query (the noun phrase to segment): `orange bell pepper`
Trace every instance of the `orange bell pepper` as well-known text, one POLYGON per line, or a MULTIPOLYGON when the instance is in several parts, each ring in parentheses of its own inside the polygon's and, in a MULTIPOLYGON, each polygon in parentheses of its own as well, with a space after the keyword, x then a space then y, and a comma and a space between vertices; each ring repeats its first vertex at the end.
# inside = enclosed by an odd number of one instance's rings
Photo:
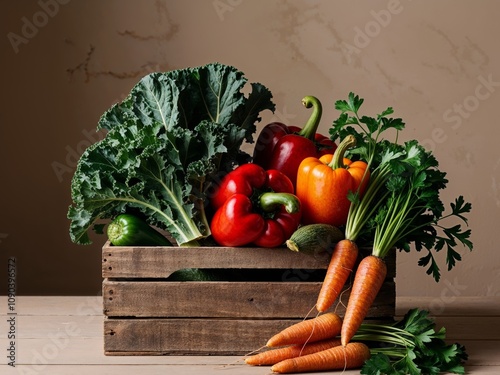
POLYGON ((344 157, 345 151, 356 144, 354 136, 347 136, 340 144, 333 155, 329 153, 318 158, 312 157, 305 158, 299 166, 297 177, 296 196, 300 199, 302 207, 302 220, 303 224, 321 223, 333 225, 338 227, 346 224, 350 203, 348 196, 350 190, 354 193, 358 192, 361 198, 367 186, 370 174, 365 161, 352 161, 344 157))

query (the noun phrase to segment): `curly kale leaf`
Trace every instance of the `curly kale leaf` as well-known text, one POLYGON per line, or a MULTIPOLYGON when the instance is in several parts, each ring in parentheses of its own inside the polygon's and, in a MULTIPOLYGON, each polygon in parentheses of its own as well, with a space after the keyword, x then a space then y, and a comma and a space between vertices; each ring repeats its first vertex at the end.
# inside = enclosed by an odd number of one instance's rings
POLYGON ((243 91, 247 81, 242 72, 232 67, 215 63, 200 67, 147 75, 134 86, 126 99, 107 110, 100 119, 98 127, 108 131, 104 139, 88 148, 81 157, 72 180, 72 196, 73 202, 68 211, 71 238, 75 243, 90 244, 89 229, 101 229, 100 220, 112 218, 120 213, 132 211, 142 216, 151 224, 168 231, 180 244, 191 243, 211 235, 204 210, 207 201, 206 188, 247 157, 239 150, 243 142, 251 142, 256 129, 255 122, 260 121, 260 112, 267 109, 274 111, 271 92, 262 85, 254 83, 250 94, 246 97, 243 91))

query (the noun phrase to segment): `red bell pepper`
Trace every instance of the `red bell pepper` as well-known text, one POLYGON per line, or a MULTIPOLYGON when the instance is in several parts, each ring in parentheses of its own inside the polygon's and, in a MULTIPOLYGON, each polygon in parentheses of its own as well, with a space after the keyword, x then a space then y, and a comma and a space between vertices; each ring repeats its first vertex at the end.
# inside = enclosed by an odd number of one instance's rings
POLYGON ((265 170, 252 162, 238 167, 223 178, 210 201, 215 212, 210 225, 213 238, 220 246, 241 246, 251 244, 263 247, 275 247, 283 244, 298 227, 301 218, 300 201, 293 193, 294 189, 290 180, 282 173, 276 170, 265 170))
POLYGON ((327 137, 316 132, 322 113, 322 109, 320 101, 316 98, 312 96, 306 96, 302 101, 303 105, 307 108, 313 107, 313 112, 310 118, 306 124, 302 129, 295 126, 288 126, 282 123, 276 122, 271 123, 265 126, 260 133, 255 145, 253 157, 253 162, 261 166, 265 169, 275 169, 279 170, 289 177, 295 186, 298 167, 301 161, 307 157, 319 157, 325 154, 333 154, 336 148, 336 144, 327 137))

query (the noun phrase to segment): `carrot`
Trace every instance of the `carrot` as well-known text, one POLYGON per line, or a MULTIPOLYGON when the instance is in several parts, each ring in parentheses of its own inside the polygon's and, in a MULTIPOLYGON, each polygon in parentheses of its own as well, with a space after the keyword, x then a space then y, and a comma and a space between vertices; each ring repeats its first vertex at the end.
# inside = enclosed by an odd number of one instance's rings
POLYGON ((315 342, 304 345, 294 345, 270 350, 257 354, 251 356, 245 359, 245 362, 250 365, 273 365, 286 359, 293 358, 318 352, 337 346, 341 345, 340 339, 336 338, 337 339, 332 339, 315 342))
POLYGON ((303 344, 307 342, 313 342, 335 337, 341 332, 342 320, 336 313, 327 313, 311 319, 304 320, 286 328, 269 339, 266 345, 268 347, 272 347, 299 344, 303 344))
POLYGON ((324 312, 330 308, 340 294, 344 286, 356 263, 358 255, 358 248, 355 242, 347 239, 345 239, 338 242, 335 247, 317 300, 316 307, 319 312, 324 312))
POLYGON ((348 302, 341 331, 341 338, 343 347, 347 345, 361 325, 367 314, 368 310, 374 301, 387 275, 387 268, 383 259, 373 255, 369 255, 361 260, 356 273, 353 285, 348 302))
POLYGON ((339 346, 319 352, 282 361, 272 366, 271 371, 279 373, 290 373, 305 372, 350 369, 361 367, 370 357, 370 350, 366 345, 360 342, 354 342, 344 346, 339 346))

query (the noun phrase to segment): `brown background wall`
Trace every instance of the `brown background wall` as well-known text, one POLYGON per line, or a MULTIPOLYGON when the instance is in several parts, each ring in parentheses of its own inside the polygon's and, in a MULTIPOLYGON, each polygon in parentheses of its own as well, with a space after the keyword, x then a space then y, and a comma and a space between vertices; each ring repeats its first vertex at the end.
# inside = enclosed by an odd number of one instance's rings
POLYGON ((469 226, 473 229, 474 253, 463 252, 463 262, 438 285, 416 265, 418 254, 402 254, 398 261, 398 295, 435 295, 437 304, 459 295, 500 295, 500 263, 496 237, 500 215, 500 155, 498 144, 497 110, 500 97, 500 52, 498 45, 500 3, 494 0, 390 1, 349 1, 189 0, 105 0, 22 0, 4 2, 0 18, 1 52, 0 151, 0 293, 5 294, 7 258, 16 257, 18 269, 18 293, 23 294, 98 294, 100 289, 100 249, 105 237, 96 237, 94 245, 83 247, 72 244, 68 236, 67 208, 70 203, 70 182, 77 157, 96 137, 94 130, 100 115, 115 102, 123 98, 141 77, 149 72, 196 66, 215 61, 236 66, 253 82, 262 82, 272 90, 277 107, 276 115, 265 114, 263 124, 275 119, 302 125, 310 113, 301 109, 300 100, 304 95, 313 94, 321 99, 325 108, 321 131, 325 133, 337 115, 332 103, 353 91, 365 98, 365 112, 370 114, 390 106, 407 122, 404 138, 417 138, 434 150, 451 182, 444 199, 450 200, 461 193, 474 204, 469 226))

